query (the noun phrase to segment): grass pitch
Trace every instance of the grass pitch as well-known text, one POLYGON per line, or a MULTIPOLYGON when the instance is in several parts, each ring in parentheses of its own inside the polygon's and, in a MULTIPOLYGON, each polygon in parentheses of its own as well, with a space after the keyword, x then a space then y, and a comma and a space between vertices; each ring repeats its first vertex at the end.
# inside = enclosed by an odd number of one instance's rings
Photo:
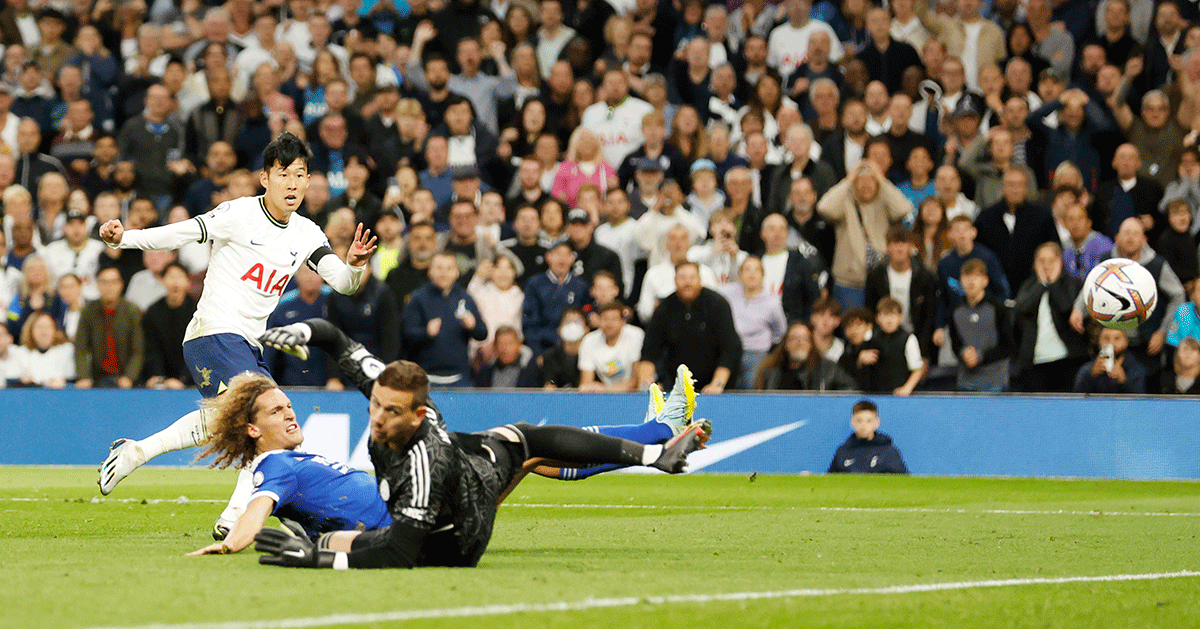
POLYGON ((238 629, 254 627, 739 627, 1200 627, 1200 575, 1178 576, 1200 568, 1200 486, 1195 483, 879 477, 688 476, 684 477, 607 475, 574 484, 529 478, 502 507, 490 549, 477 569, 340 572, 260 567, 252 550, 229 556, 185 557, 184 553, 210 543, 209 529, 233 486, 233 472, 144 468, 129 478, 108 498, 99 498, 93 469, 0 468, 0 627, 60 628, 169 626, 238 629), (1139 580, 1080 580, 1118 575, 1137 575, 1139 580))

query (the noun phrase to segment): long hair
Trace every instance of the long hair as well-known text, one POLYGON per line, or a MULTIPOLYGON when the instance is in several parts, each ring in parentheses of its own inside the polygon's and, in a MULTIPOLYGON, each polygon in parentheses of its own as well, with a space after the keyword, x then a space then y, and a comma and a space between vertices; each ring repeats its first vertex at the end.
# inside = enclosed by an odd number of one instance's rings
MULTIPOLYGON (((765 389, 765 372, 770 369, 786 369, 792 361, 788 355, 787 340, 793 329, 801 327, 807 330, 813 339, 813 331, 810 325, 801 321, 793 321, 788 327, 783 338, 776 346, 763 360, 757 372, 753 388, 757 390, 765 389)), ((816 373, 823 356, 814 343, 803 365, 802 372, 810 374, 816 373)))
POLYGON ((696 109, 689 105, 682 105, 672 120, 670 136, 666 139, 666 143, 671 145, 680 150, 689 161, 693 161, 702 157, 708 153, 706 129, 704 123, 696 109), (689 109, 697 118, 698 123, 696 129, 688 133, 684 133, 680 127, 680 114, 689 109), (687 147, 683 146, 686 141, 687 147))
POLYGON ((43 318, 49 318, 55 329, 54 336, 51 343, 51 348, 69 342, 65 334, 54 319, 52 315, 45 311, 35 311, 27 320, 22 327, 20 335, 20 345, 30 350, 37 350, 38 348, 33 336, 33 329, 36 322, 43 318))
POLYGON ((259 396, 279 386, 270 378, 259 373, 245 372, 231 379, 225 392, 213 398, 205 399, 202 403, 202 410, 212 435, 207 447, 196 460, 212 455, 217 455, 210 467, 226 468, 232 466, 240 468, 250 463, 257 454, 256 440, 249 436, 247 428, 253 423, 256 403, 259 396))

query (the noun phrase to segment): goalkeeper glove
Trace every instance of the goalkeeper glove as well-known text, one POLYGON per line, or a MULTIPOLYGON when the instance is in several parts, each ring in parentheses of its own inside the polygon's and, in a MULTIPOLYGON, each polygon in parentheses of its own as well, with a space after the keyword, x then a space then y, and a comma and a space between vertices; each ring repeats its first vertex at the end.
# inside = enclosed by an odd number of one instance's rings
POLYGON ((312 330, 306 323, 294 323, 290 325, 268 329, 258 340, 265 345, 279 350, 294 356, 302 360, 308 360, 308 351, 307 344, 311 338, 312 330))
POLYGON ((255 536, 255 550, 267 554, 259 558, 259 564, 291 567, 348 569, 346 553, 328 550, 327 545, 331 534, 327 533, 320 538, 316 545, 311 541, 301 526, 295 522, 282 518, 284 529, 264 529, 255 536))

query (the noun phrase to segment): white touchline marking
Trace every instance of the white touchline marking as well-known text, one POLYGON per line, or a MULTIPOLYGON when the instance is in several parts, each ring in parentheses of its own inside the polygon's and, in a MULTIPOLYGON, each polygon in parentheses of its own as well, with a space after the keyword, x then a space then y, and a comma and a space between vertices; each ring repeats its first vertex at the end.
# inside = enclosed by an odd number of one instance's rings
POLYGON ((629 504, 622 505, 577 503, 572 504, 522 503, 503 503, 503 507, 536 508, 592 509, 604 509, 689 510, 696 511, 719 510, 744 511, 761 510, 851 512, 892 512, 966 514, 1031 515, 1134 516, 1163 517, 1200 517, 1200 513, 1184 512, 1127 512, 1088 510, 1029 510, 1007 509, 965 509, 961 508, 895 507, 811 507, 797 506, 789 507, 718 505, 651 505, 629 504))
POLYGON ((501 605, 478 606, 356 614, 340 614, 274 620, 142 625, 119 627, 95 627, 91 629, 298 629, 335 625, 352 625, 434 619, 495 616, 529 613, 557 612, 652 605, 656 606, 721 602, 842 596, 909 594, 985 588, 1101 582, 1125 582, 1200 577, 1200 571, 1180 571, 1165 573, 1103 575, 1048 578, 1028 578, 902 585, 873 588, 833 589, 797 589, 774 591, 606 598, 542 603, 520 603, 501 605))
MULTIPOLYGON (((881 513, 944 513, 948 514, 1043 515, 1168 517, 1200 517, 1200 512, 1135 512, 1084 510, 973 509, 957 508, 905 507, 810 507, 798 506, 780 507, 749 505, 651 505, 643 504, 537 503, 503 503, 501 507, 518 508, 553 509, 654 510, 721 511, 807 511, 881 513)), ((184 495, 174 499, 110 498, 94 497, 87 501, 94 504, 109 503, 183 504, 193 503, 202 504, 226 504, 228 500, 214 499, 190 499, 184 495)), ((76 502, 73 498, 45 498, 7 497, 0 500, 14 502, 76 502)))

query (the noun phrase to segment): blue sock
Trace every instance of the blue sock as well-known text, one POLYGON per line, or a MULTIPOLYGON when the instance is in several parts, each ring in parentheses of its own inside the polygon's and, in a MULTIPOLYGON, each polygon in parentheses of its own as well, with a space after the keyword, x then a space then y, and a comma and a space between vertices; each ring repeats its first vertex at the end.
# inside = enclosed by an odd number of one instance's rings
MULTIPOLYGON (((640 424, 609 426, 595 426, 584 429, 609 436, 625 439, 646 445, 664 442, 675 435, 669 426, 657 421, 649 421, 640 424)), ((559 473, 558 480, 582 480, 592 476, 626 467, 618 464, 605 464, 584 468, 562 468, 559 473)))
POLYGON ((584 429, 606 435, 625 439, 646 445, 664 442, 675 435, 669 426, 658 421, 652 420, 641 424, 606 426, 595 426, 584 429))
POLYGON ((626 467, 618 464, 605 464, 584 468, 561 468, 557 479, 570 481, 579 480, 583 480, 592 476, 626 467))

